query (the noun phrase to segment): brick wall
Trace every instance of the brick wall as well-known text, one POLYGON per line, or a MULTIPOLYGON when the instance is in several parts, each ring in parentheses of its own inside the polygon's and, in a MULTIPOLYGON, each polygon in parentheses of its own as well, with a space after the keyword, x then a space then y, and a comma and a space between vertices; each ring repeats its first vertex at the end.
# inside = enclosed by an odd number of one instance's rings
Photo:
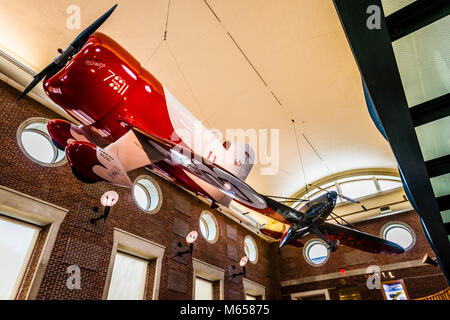
POLYGON ((195 245, 193 257, 225 270, 224 293, 225 299, 244 298, 242 279, 235 283, 228 280, 227 268, 231 265, 239 266, 237 260, 228 256, 227 248, 233 247, 239 260, 244 254, 244 237, 250 233, 258 245, 260 258, 257 264, 249 264, 247 278, 265 286, 268 298, 280 298, 279 280, 276 269, 271 266, 270 258, 276 250, 274 246, 251 233, 243 227, 179 188, 144 169, 136 170, 130 174, 132 179, 142 174, 150 175, 159 183, 163 197, 163 203, 159 212, 153 215, 142 212, 135 204, 130 190, 105 184, 86 185, 75 179, 68 165, 54 168, 43 167, 29 160, 19 148, 16 139, 17 128, 24 121, 32 117, 59 118, 53 112, 28 98, 14 104, 19 92, 0 81, 0 104, 2 112, 0 119, 0 171, 0 185, 10 188, 69 210, 68 214, 62 224, 58 235, 38 293, 37 299, 102 299, 113 243, 113 229, 118 228, 167 247, 162 262, 159 299, 192 299, 192 262, 189 256, 185 264, 172 256, 175 249, 172 244, 184 243, 184 231, 197 230, 200 235, 199 224, 199 217, 204 209, 213 213, 217 219, 220 233, 218 241, 213 244, 208 243, 201 235, 195 245), (120 198, 119 202, 112 210, 105 225, 101 220, 94 226, 89 223, 89 218, 99 215, 91 211, 94 206, 102 207, 99 202, 101 194, 108 190, 118 191, 120 198), (81 290, 67 290, 66 282, 70 275, 66 272, 69 265, 78 265, 81 270, 81 290), (235 238, 227 237, 227 228, 235 228, 235 238), (175 276, 178 287, 172 285, 175 276))

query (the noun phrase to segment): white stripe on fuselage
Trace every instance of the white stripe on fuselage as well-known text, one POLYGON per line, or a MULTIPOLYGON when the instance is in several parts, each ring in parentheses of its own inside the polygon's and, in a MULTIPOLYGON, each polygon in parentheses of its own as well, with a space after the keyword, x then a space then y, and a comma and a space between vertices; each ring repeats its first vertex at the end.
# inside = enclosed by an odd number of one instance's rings
POLYGON ((180 102, 176 98, 170 91, 163 87, 165 94, 168 113, 174 132, 195 154, 200 155, 204 158, 214 163, 214 157, 217 161, 217 164, 223 165, 221 159, 225 159, 224 154, 226 150, 223 148, 221 138, 216 135, 213 131, 209 130, 180 102))

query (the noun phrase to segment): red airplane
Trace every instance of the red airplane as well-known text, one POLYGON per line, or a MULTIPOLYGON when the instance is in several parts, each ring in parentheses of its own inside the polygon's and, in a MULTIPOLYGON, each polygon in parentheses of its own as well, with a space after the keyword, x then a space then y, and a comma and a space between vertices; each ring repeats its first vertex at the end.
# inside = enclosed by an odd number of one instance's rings
POLYGON ((325 219, 333 210, 338 194, 331 193, 306 203, 303 210, 296 210, 260 194, 244 182, 252 168, 254 153, 250 146, 243 143, 222 141, 202 125, 162 84, 122 47, 109 37, 96 31, 116 9, 117 4, 80 34, 57 58, 35 77, 18 99, 23 97, 43 79, 45 93, 58 105, 82 123, 80 127, 63 120, 53 120, 49 122, 47 128, 55 146, 65 151, 68 162, 75 176, 84 183, 106 182, 127 187, 134 185, 126 173, 145 166, 155 173, 193 192, 211 200, 213 209, 219 205, 228 207, 232 200, 280 222, 293 225, 282 234, 266 229, 260 230, 267 235, 281 240, 281 247, 287 244, 302 246, 298 238, 310 232, 315 233, 328 243, 330 250, 334 251, 339 243, 374 253, 391 254, 403 253, 403 248, 391 242, 345 227, 326 223, 325 219))

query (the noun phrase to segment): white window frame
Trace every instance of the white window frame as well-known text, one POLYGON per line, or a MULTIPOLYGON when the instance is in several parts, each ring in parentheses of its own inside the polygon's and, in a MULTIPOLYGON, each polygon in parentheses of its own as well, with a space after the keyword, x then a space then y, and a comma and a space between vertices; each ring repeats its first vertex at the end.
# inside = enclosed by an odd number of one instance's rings
MULTIPOLYGON (((200 216, 199 219, 199 228, 200 228, 200 224, 204 222, 202 222, 202 217, 206 215, 210 217, 213 221, 215 229, 215 236, 212 240, 208 240, 200 229, 200 234, 201 233, 203 238, 209 243, 212 244, 216 243, 219 237, 219 233, 220 233, 219 229, 219 225, 217 220, 215 216, 211 212, 207 211, 203 211, 200 216)), ((203 219, 203 220, 206 225, 207 226, 205 226, 208 231, 208 236, 209 234, 209 227, 206 220, 203 219)))
POLYGON ((247 258, 249 258, 249 262, 253 264, 257 264, 259 259, 259 249, 257 244, 253 237, 252 237, 249 235, 247 235, 244 239, 244 253, 245 251, 245 247, 247 246, 246 241, 248 239, 252 242, 255 248, 255 259, 254 261, 250 260, 250 257, 247 258))
POLYGON ((261 285, 246 278, 243 278, 243 284, 244 288, 245 296, 249 295, 257 297, 261 296, 262 300, 266 300, 266 293, 265 286, 261 285))
POLYGON ((401 221, 397 221, 393 220, 395 221, 390 221, 384 224, 381 228, 380 233, 380 237, 383 239, 385 239, 384 234, 387 230, 388 229, 395 225, 399 225, 401 226, 410 232, 411 235, 413 240, 409 247, 405 248, 405 252, 408 251, 413 248, 416 243, 416 235, 412 227, 405 223, 401 221))
POLYGON ((41 254, 37 261, 36 269, 33 275, 32 281, 25 298, 27 300, 32 300, 36 299, 53 247, 61 224, 69 210, 60 207, 25 194, 0 185, 0 214, 9 217, 43 227, 50 226, 41 254))
POLYGON ((142 211, 151 215, 153 215, 159 212, 162 206, 163 202, 163 195, 160 187, 156 180, 151 177, 152 176, 146 175, 140 175, 134 180, 133 185, 132 194, 133 200, 137 208, 142 211), (134 187, 135 185, 139 185, 150 199, 150 195, 147 188, 142 184, 138 182, 141 180, 147 180, 152 184, 153 184, 158 194, 158 203, 156 207, 152 210, 149 210, 141 207, 138 203, 135 198, 134 191, 134 187))
POLYGON ((56 161, 59 153, 64 152, 56 148, 52 141, 50 136, 47 132, 43 132, 39 130, 32 130, 25 128, 34 123, 47 123, 51 120, 45 118, 39 117, 33 117, 35 118, 30 118, 26 120, 18 127, 16 135, 17 142, 19 147, 23 153, 27 158, 33 162, 38 164, 44 167, 59 167, 64 165, 67 163, 67 159, 65 155, 58 161, 56 161), (42 135, 47 139, 48 139, 55 153, 54 156, 54 161, 50 163, 42 162, 32 157, 26 150, 22 142, 22 134, 25 130, 34 131, 42 135))
POLYGON ((3 221, 10 224, 17 225, 31 229, 34 229, 34 235, 28 248, 25 255, 24 262, 17 276, 11 295, 8 299, 13 301, 18 294, 21 283, 23 282, 27 267, 31 260, 33 251, 35 250, 39 237, 39 236, 42 231, 42 227, 36 225, 31 223, 20 220, 15 219, 11 217, 4 215, 0 213, 0 222, 3 221))
POLYGON ((199 277, 213 282, 218 281, 220 282, 219 295, 219 300, 224 300, 224 284, 225 272, 224 270, 194 258, 192 259, 193 265, 193 279, 192 300, 195 296, 196 284, 196 278, 199 277))
POLYGON ((305 297, 315 296, 323 294, 325 295, 326 300, 330 300, 329 290, 327 289, 322 289, 320 290, 316 290, 303 292, 293 293, 291 295, 291 300, 296 300, 296 298, 300 298, 305 297))
POLYGON ((325 247, 329 247, 328 246, 322 239, 318 238, 313 238, 311 239, 305 243, 303 250, 303 255, 306 262, 310 265, 316 267, 320 267, 326 264, 328 261, 330 257, 330 252, 331 251, 327 250, 327 256, 324 261, 318 264, 313 263, 309 258, 308 256, 308 252, 310 245, 314 242, 319 242, 325 246, 325 247))
POLYGON ((162 261, 166 247, 122 230, 115 228, 114 231, 114 239, 108 271, 102 298, 103 300, 107 300, 114 266, 115 258, 118 251, 126 253, 149 261, 156 259, 155 277, 153 288, 152 300, 157 300, 159 297, 160 284, 162 261))

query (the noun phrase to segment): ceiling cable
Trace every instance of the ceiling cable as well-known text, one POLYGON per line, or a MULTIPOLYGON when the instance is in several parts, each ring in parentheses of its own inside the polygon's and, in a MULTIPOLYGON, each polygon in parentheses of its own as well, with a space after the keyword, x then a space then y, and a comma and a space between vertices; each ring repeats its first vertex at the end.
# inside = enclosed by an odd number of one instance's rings
POLYGON ((191 94, 195 101, 206 124, 211 128, 210 124, 207 118, 203 112, 202 108, 192 88, 183 71, 174 54, 170 46, 168 41, 165 41, 165 42, 170 53, 182 76, 188 87, 191 93, 191 94))
POLYGON ((158 51, 162 45, 164 41, 165 40, 161 40, 156 48, 151 55, 147 60, 145 64, 147 64, 151 61, 154 56, 158 51))
POLYGON ((167 40, 168 24, 170 11, 171 5, 171 0, 169 0, 168 3, 168 7, 166 19, 165 29, 164 36, 164 40, 167 40))
POLYGON ((265 195, 265 197, 273 198, 278 199, 288 200, 293 201, 308 201, 308 200, 300 198, 296 198, 286 197, 279 196, 265 195))
POLYGON ((326 168, 330 173, 332 175, 333 173, 323 159, 319 154, 317 151, 308 139, 305 134, 302 134, 304 138, 314 152, 322 163, 323 163, 326 168))
POLYGON ((292 124, 297 145, 297 149, 299 157, 301 167, 303 175, 305 186, 306 193, 308 200, 309 198, 308 192, 309 193, 308 187, 305 170, 301 154, 299 141, 296 128, 295 121, 296 120, 292 119, 292 124))

